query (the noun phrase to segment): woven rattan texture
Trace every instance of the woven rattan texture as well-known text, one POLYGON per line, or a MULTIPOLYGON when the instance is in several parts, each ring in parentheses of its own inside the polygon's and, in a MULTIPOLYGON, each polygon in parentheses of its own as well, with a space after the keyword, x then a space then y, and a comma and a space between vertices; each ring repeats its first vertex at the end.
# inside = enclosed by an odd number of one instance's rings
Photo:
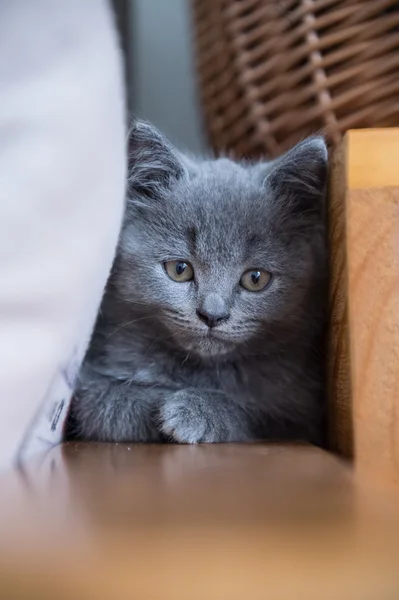
POLYGON ((324 132, 332 145, 337 144, 346 130, 353 128, 399 126, 399 0, 193 0, 196 43, 203 107, 212 145, 217 152, 231 151, 238 155, 277 155, 311 133, 324 132))

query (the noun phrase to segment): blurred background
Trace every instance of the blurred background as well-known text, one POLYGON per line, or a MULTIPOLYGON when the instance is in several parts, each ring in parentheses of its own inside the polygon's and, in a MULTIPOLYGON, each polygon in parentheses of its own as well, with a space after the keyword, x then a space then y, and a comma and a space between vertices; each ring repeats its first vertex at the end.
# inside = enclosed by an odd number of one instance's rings
POLYGON ((195 67, 195 53, 192 31, 192 0, 114 0, 114 6, 122 36, 126 59, 126 71, 130 113, 155 123, 179 148, 202 154, 207 149, 206 136, 201 112, 199 92, 195 67))
POLYGON ((202 153, 211 148, 217 152, 231 152, 238 156, 277 156, 308 135, 322 132, 333 147, 348 129, 399 126, 399 0, 113 0, 125 50, 130 112, 153 122, 181 149, 202 153))

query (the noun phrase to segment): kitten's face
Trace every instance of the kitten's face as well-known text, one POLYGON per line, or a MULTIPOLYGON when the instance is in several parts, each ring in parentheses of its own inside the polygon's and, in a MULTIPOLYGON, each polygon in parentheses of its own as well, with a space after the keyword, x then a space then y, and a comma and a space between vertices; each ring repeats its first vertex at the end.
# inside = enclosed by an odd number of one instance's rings
MULTIPOLYGON (((169 178, 154 182, 154 163, 149 188, 143 187, 142 171, 137 177, 138 185, 133 181, 132 200, 128 209, 114 279, 120 297, 132 302, 154 318, 153 327, 159 326, 159 336, 167 338, 185 351, 208 356, 227 354, 244 345, 250 353, 252 340, 274 333, 272 325, 295 319, 313 282, 317 267, 315 261, 322 246, 321 207, 325 175, 320 175, 317 192, 319 205, 316 211, 302 210, 303 195, 296 200, 289 186, 299 184, 287 170, 288 189, 284 189, 283 166, 273 165, 242 166, 226 159, 184 166, 166 145, 167 156, 176 160, 176 172, 169 178), (309 212, 309 222, 302 216, 309 212)), ((325 146, 318 139, 311 148, 316 157, 315 172, 325 171, 325 146)), ((310 197, 314 191, 309 187, 304 194, 310 197)))

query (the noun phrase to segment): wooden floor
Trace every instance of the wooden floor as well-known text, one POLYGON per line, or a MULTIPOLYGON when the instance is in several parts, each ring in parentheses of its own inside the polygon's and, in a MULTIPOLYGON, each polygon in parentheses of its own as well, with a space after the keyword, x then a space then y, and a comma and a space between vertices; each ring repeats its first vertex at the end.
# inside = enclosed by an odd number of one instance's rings
POLYGON ((69 444, 55 449, 25 471, 11 473, 0 480, 0 599, 73 599, 82 600, 167 599, 188 600, 281 598, 326 600, 340 598, 351 600, 399 598, 399 540, 396 513, 396 497, 355 481, 349 466, 332 455, 308 446, 260 445, 144 446, 103 444, 69 444))

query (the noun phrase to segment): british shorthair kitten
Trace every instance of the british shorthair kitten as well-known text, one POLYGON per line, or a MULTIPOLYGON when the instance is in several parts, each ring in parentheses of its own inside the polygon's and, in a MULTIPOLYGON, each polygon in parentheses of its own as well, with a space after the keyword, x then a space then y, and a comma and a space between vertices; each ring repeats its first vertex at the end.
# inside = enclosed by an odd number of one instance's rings
POLYGON ((118 251, 72 407, 73 436, 86 440, 154 442, 167 440, 185 443, 243 441, 262 439, 298 439, 323 443, 325 408, 323 388, 324 337, 326 322, 326 288, 325 195, 327 171, 327 150, 322 137, 309 138, 277 160, 253 164, 234 162, 226 158, 198 161, 180 154, 154 127, 137 121, 131 130, 129 152, 130 172, 126 212, 118 251))

